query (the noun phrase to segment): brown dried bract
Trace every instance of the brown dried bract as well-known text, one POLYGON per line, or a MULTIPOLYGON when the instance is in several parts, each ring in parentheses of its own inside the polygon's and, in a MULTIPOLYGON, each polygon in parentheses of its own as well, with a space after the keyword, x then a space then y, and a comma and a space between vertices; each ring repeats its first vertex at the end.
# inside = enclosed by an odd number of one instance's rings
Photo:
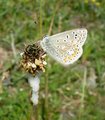
POLYGON ((46 54, 40 46, 39 42, 36 43, 31 45, 29 45, 27 46, 22 54, 21 67, 26 71, 32 74, 33 75, 37 74, 35 73, 41 71, 45 72, 45 64, 46 66, 45 62, 46 64, 45 58, 46 54))

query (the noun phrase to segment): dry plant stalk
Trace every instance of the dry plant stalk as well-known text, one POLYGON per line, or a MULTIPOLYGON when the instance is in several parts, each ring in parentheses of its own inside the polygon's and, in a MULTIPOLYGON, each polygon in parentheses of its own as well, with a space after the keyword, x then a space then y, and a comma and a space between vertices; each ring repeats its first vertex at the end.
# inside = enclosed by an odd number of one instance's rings
POLYGON ((28 80, 30 85, 32 89, 32 95, 31 100, 34 105, 37 105, 38 103, 38 94, 39 88, 40 78, 39 80, 40 74, 41 72, 45 72, 45 68, 46 64, 47 64, 45 60, 46 54, 40 46, 40 44, 38 41, 37 43, 30 45, 28 45, 25 49, 23 53, 21 53, 21 58, 22 56, 21 62, 21 64, 20 62, 22 68, 27 72, 29 73, 28 76, 28 80))

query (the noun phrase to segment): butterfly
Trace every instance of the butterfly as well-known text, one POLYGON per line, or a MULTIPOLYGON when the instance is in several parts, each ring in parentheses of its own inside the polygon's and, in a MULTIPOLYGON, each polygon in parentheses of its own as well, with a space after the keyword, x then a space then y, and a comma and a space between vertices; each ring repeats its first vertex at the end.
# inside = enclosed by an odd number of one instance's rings
POLYGON ((40 44, 44 51, 54 59, 58 61, 59 62, 64 65, 68 65, 73 63, 78 60, 81 56, 83 52, 82 46, 83 46, 86 40, 87 36, 87 29, 83 28, 79 28, 81 29, 75 29, 59 33, 51 36, 47 36, 44 38, 43 39, 40 43, 40 44))

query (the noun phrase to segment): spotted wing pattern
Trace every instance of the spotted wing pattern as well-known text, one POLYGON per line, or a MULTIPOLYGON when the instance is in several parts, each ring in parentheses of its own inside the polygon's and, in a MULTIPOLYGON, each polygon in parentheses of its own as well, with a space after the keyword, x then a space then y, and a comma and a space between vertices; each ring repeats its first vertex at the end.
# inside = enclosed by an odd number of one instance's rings
POLYGON ((77 29, 71 30, 64 32, 56 34, 52 36, 45 37, 41 42, 41 45, 44 50, 45 51, 53 58, 64 65, 68 65, 73 63, 79 59, 83 52, 83 51, 82 47, 85 42, 85 41, 87 37, 87 30, 83 28, 81 29, 77 29))

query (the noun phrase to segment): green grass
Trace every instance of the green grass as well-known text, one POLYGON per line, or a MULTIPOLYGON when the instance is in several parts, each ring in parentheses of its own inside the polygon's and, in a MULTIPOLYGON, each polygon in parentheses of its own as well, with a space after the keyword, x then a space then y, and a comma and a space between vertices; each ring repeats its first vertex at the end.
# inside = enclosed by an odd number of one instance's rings
POLYGON ((0 48, 2 47, 8 54, 7 58, 4 60, 4 64, 0 71, 0 80, 1 80, 5 71, 9 70, 9 75, 3 83, 3 92, 0 95, 0 120, 35 120, 35 116, 38 120, 104 120, 105 118, 105 62, 105 34, 105 4, 104 0, 101 0, 99 7, 96 4, 96 2, 90 2, 86 3, 81 0, 45 0, 47 1, 39 0, 14 0, 1 0, 0 3, 0 48), (84 46, 84 52, 81 58, 75 63, 66 68, 65 68, 55 61, 48 57, 48 63, 46 72, 41 76, 39 104, 35 110, 33 110, 33 107, 29 99, 30 99, 31 90, 28 84, 26 75, 23 71, 19 69, 19 53, 24 50, 25 45, 33 43, 38 40, 42 39, 45 35, 49 34, 53 34, 75 28, 79 28, 81 27, 86 27, 88 30, 88 37, 85 45, 84 46), (93 74, 97 77, 96 81, 96 87, 92 88, 88 86, 87 82, 90 78, 94 80, 93 74), (13 53, 15 52, 12 45, 13 41, 16 49, 16 55, 13 53), (10 83, 4 85, 4 83, 10 80, 10 83), (42 96, 45 95, 45 98, 42 96))

